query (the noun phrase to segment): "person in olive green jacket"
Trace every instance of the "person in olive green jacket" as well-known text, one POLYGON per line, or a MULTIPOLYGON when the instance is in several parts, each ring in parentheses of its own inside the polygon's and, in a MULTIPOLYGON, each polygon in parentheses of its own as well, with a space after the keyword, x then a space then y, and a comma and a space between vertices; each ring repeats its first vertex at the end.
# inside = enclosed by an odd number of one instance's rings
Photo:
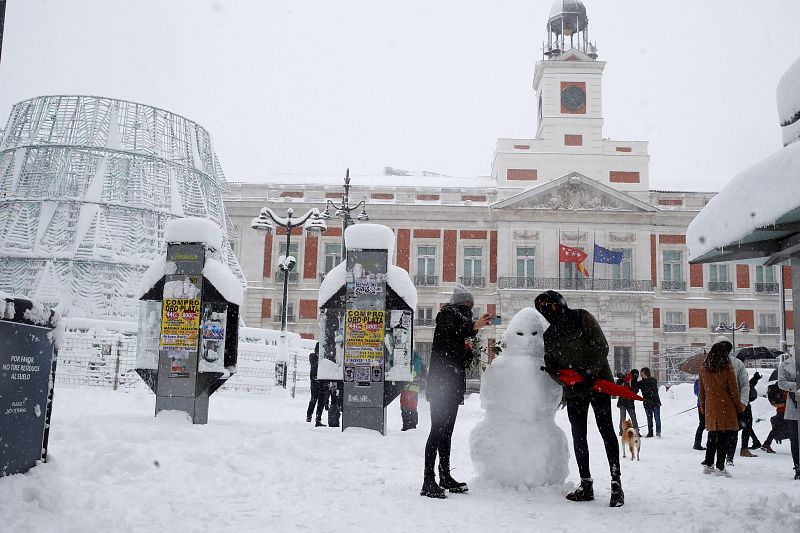
POLYGON ((572 501, 590 501, 594 499, 593 486, 589 465, 589 453, 587 439, 587 422, 589 405, 593 409, 598 428, 603 439, 611 473, 611 508, 624 505, 624 494, 621 486, 620 471, 619 446, 611 415, 611 396, 592 390, 594 380, 603 379, 613 382, 613 376, 608 363, 608 344, 596 319, 588 312, 582 309, 570 309, 564 297, 556 291, 546 291, 535 298, 536 309, 551 323, 543 337, 545 345, 545 364, 548 369, 557 370, 571 369, 579 373, 584 379, 574 386, 563 386, 563 398, 565 402, 572 431, 574 450, 581 478, 580 486, 566 497, 572 501))

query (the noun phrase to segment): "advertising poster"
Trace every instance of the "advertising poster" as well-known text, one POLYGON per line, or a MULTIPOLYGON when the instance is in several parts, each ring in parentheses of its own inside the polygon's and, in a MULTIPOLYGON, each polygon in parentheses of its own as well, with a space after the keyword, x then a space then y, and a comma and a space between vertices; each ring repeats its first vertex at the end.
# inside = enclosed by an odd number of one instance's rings
POLYGON ((383 356, 383 348, 385 325, 385 310, 347 310, 346 317, 346 334, 345 365, 375 365, 381 363, 383 356))
POLYGON ((386 370, 385 379, 391 381, 412 381, 412 375, 411 363, 412 359, 412 312, 407 310, 392 310, 388 318, 385 345, 386 350, 385 363, 386 370))
POLYGON ((198 344, 198 335, 200 320, 200 299, 168 298, 163 300, 160 349, 172 352, 193 352, 197 350, 198 344))
POLYGON ((224 372, 225 338, 227 315, 227 307, 223 304, 207 304, 203 312, 201 349, 198 370, 201 372, 224 372))

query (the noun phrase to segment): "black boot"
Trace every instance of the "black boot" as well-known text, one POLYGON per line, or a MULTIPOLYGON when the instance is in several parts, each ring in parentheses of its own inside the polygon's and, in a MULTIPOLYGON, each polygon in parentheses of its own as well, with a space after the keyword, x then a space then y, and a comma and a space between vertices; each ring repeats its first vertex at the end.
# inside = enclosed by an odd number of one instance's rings
POLYGON ((619 479, 611 481, 611 495, 609 505, 609 507, 620 507, 624 505, 624 493, 619 479))
POLYGON ((439 468, 439 484, 442 489, 446 489, 453 493, 464 493, 469 490, 467 483, 459 482, 452 478, 448 469, 439 468))
POLYGON ((402 408, 401 411, 402 422, 403 424, 401 430, 402 431, 406 431, 411 428, 410 421, 410 410, 406 409, 407 408, 402 408))
POLYGON ((594 501, 593 486, 593 482, 591 478, 586 479, 582 479, 578 488, 565 496, 568 500, 577 502, 584 501, 594 501))
POLYGON ((410 423, 411 421, 410 429, 415 429, 417 428, 418 420, 418 411, 414 410, 412 410, 410 418, 411 418, 410 423))
POLYGON ((317 427, 322 427, 327 426, 323 423, 322 423, 321 419, 317 419, 315 425, 317 427))
POLYGON ((795 466, 794 471, 795 469, 795 474, 794 479, 796 480, 800 480, 800 466, 795 466))
POLYGON ((437 484, 433 473, 425 473, 424 480, 420 495, 432 498, 442 499, 446 498, 445 490, 438 485, 437 484))

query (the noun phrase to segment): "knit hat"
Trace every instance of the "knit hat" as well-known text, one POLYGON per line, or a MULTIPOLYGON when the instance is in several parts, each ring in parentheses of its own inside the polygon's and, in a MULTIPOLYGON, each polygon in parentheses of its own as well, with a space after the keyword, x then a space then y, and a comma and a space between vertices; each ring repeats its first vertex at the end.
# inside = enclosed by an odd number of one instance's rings
POLYGON ((450 300, 450 304, 456 305, 465 304, 470 305, 470 306, 474 305, 474 298, 471 292, 461 283, 456 283, 453 294, 450 300))

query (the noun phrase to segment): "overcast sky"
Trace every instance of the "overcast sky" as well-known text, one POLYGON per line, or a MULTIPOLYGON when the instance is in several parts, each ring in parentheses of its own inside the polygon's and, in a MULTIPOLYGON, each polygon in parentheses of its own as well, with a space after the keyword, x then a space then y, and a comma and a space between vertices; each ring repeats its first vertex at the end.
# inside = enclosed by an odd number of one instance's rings
MULTIPOLYGON (((202 124, 210 131, 228 180, 250 179, 280 172, 343 173, 346 166, 355 174, 379 173, 386 166, 464 176, 488 175, 497 137, 533 137, 536 113, 531 83, 535 60, 539 60, 551 0, 504 0, 496 2, 453 0, 358 1, 100 0, 8 0, 0 72, 0 115, 4 124, 14 102, 44 94, 93 94, 142 102, 177 112, 202 124)), ((586 0, 590 38, 598 44, 600 59, 608 62, 603 83, 606 138, 650 141, 652 189, 717 190, 737 173, 781 147, 775 99, 776 82, 800 53, 800 0, 647 0, 586 0)))

